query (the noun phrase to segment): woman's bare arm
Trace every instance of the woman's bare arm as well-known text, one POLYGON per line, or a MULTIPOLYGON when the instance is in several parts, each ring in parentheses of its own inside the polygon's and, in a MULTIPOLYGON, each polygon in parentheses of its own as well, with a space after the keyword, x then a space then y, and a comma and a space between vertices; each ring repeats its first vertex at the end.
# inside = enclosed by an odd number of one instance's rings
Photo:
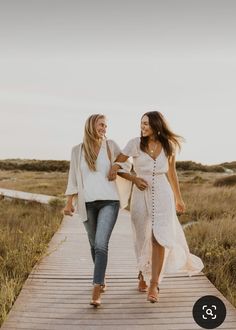
POLYGON ((115 180, 117 175, 117 174, 125 179, 129 180, 130 181, 136 185, 138 189, 143 190, 145 190, 146 189, 148 185, 146 181, 143 179, 132 174, 128 173, 121 172, 117 172, 118 170, 122 168, 122 167, 119 163, 125 162, 130 157, 120 153, 122 154, 119 154, 113 166, 111 168, 108 177, 109 180, 115 180))
POLYGON ((167 173, 168 179, 171 185, 172 189, 174 193, 176 205, 176 210, 179 212, 183 213, 185 210, 185 205, 181 195, 179 184, 178 175, 177 177, 176 166, 175 157, 174 155, 169 158, 169 169, 167 173))
POLYGON ((108 180, 111 181, 115 180, 118 173, 117 173, 120 168, 121 170, 122 166, 117 163, 121 163, 126 162, 129 157, 130 156, 123 155, 121 152, 116 159, 114 164, 112 165, 108 174, 108 180))

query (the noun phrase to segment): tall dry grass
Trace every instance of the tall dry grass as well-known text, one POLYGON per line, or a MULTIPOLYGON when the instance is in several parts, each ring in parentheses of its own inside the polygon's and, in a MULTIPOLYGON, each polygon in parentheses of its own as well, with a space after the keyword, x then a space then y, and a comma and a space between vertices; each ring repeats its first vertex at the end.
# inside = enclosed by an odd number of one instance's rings
POLYGON ((192 252, 202 258, 205 266, 203 271, 206 275, 223 295, 236 307, 236 215, 236 185, 222 186, 215 186, 215 182, 219 180, 227 182, 227 176, 215 177, 205 175, 201 173, 202 182, 200 183, 191 176, 188 181, 185 180, 181 182, 181 186, 182 194, 187 206, 186 215, 180 217, 180 223, 195 221, 195 224, 186 228, 185 231, 189 246, 192 252))
POLYGON ((185 183, 181 185, 182 195, 187 207, 185 218, 189 221, 196 221, 200 219, 210 221, 217 219, 221 217, 234 217, 236 214, 236 187, 215 187, 211 184, 206 183, 200 184, 185 183))
POLYGON ((67 173, 59 172, 39 172, 27 171, 13 170, 9 171, 5 170, 0 170, 0 187, 7 189, 19 190, 27 192, 43 194, 61 197, 63 196, 66 189, 67 181, 67 173))
POLYGON ((37 203, 26 203, 19 201, 9 201, 1 200, 0 203, 0 287, 0 326, 3 321, 19 293, 24 282, 30 273, 33 267, 36 263, 43 255, 52 236, 58 228, 62 219, 62 215, 59 209, 41 205, 37 203))
POLYGON ((229 216, 216 218, 213 221, 209 221, 205 218, 203 219, 199 219, 198 223, 185 229, 187 239, 191 251, 195 254, 202 258, 205 266, 204 269, 204 273, 223 295, 236 307, 236 228, 236 217, 229 216))

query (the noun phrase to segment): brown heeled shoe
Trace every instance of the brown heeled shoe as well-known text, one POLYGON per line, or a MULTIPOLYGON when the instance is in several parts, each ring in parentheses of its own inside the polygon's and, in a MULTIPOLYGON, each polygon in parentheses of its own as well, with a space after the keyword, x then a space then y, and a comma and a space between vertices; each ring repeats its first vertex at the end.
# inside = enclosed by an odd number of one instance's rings
POLYGON ((140 271, 138 275, 139 282, 138 287, 138 291, 141 292, 147 292, 148 287, 145 281, 141 271, 140 271))
POLYGON ((92 306, 97 307, 101 305, 101 297, 100 299, 101 291, 101 285, 99 284, 95 284, 93 288, 92 296, 92 300, 90 301, 90 305, 94 305, 92 306))
POLYGON ((152 303, 156 303, 158 300, 158 295, 160 290, 158 284, 158 282, 154 281, 150 281, 150 285, 148 290, 147 299, 148 301, 152 303))

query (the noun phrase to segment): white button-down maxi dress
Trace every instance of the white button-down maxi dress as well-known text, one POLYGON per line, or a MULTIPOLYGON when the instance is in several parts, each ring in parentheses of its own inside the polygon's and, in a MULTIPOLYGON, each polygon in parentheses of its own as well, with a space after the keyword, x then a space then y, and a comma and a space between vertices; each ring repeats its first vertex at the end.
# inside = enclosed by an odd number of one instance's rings
POLYGON ((134 169, 138 177, 145 179, 148 183, 148 187, 142 192, 134 185, 131 200, 131 218, 134 237, 134 241, 138 270, 142 271, 146 280, 150 279, 151 275, 152 239, 152 233, 157 241, 165 248, 165 256, 164 263, 160 277, 160 281, 165 273, 172 273, 183 272, 192 275, 200 272, 204 266, 200 258, 190 253, 183 230, 176 215, 175 201, 173 192, 166 175, 168 168, 168 160, 163 149, 155 160, 140 149, 140 137, 130 140, 122 152, 125 155, 133 157, 133 161, 134 169))

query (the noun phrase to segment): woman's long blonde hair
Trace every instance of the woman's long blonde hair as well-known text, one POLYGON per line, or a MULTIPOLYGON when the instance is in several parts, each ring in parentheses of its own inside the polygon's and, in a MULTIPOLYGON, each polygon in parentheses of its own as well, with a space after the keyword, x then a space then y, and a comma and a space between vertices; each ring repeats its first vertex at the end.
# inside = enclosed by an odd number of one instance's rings
POLYGON ((105 119, 105 116, 102 114, 92 114, 86 121, 84 130, 83 147, 85 159, 87 163, 90 170, 95 171, 96 171, 96 164, 97 154, 94 147, 98 146, 99 140, 98 142, 98 137, 95 129, 95 125, 98 119, 105 119))

